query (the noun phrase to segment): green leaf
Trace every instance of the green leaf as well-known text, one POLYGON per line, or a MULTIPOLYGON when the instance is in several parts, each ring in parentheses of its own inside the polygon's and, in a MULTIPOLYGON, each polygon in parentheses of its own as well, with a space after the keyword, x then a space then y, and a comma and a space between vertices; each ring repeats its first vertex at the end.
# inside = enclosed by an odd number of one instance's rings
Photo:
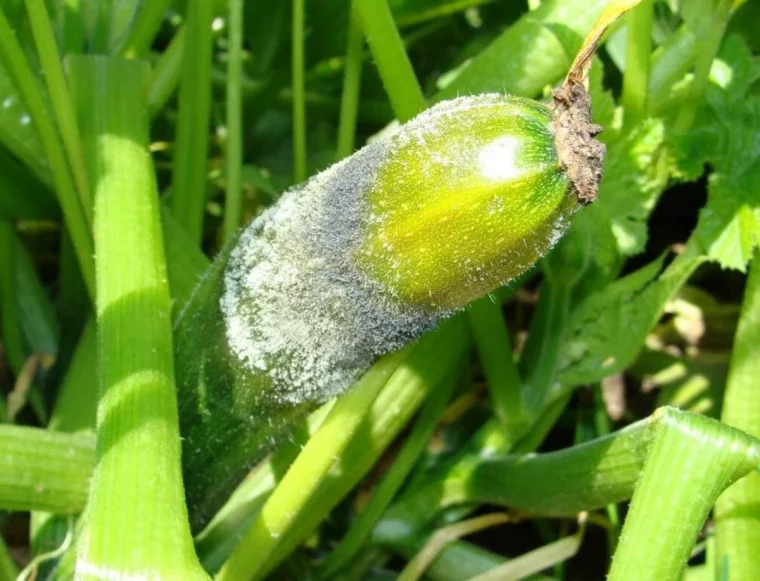
POLYGON ((29 113, 22 99, 8 74, 4 64, 0 62, 0 142, 18 157, 40 177, 47 183, 51 183, 47 162, 39 136, 34 126, 29 113))
POLYGON ((634 329, 641 325, 635 311, 639 306, 637 299, 653 282, 662 269, 664 256, 625 277, 609 285, 599 292, 589 296, 572 314, 559 367, 559 379, 564 383, 575 385, 587 382, 591 383, 620 370, 633 357, 640 347, 639 337, 641 333, 634 329), (621 333, 621 329, 628 329, 626 333, 621 333))
POLYGON ((657 165, 664 142, 665 131, 662 121, 658 119, 648 119, 631 132, 609 144, 604 177, 600 186, 599 207, 617 242, 618 249, 623 256, 631 256, 643 251, 647 238, 647 219, 665 185, 667 174, 657 165))
POLYGON ((760 242, 760 174, 760 157, 751 168, 738 176, 727 176, 716 172, 710 179, 708 203, 701 213, 695 234, 709 258, 719 263, 722 267, 735 269, 744 272, 754 249, 760 242))
POLYGON ((708 94, 709 106, 695 132, 681 139, 680 144, 685 149, 675 155, 682 160, 691 158, 699 161, 689 161, 683 166, 687 175, 694 176, 699 165, 708 161, 716 170, 710 177, 707 204, 701 211, 695 234, 696 239, 708 257, 724 267, 744 271, 754 248, 760 241, 760 137, 756 129, 760 124, 760 97, 746 95, 754 81, 760 78, 760 67, 743 41, 737 35, 726 40, 719 55, 726 68, 722 74, 714 75, 718 84, 712 86, 708 94))
POLYGON ((546 0, 535 10, 525 14, 487 47, 461 72, 457 78, 436 96, 436 100, 451 98, 458 95, 485 92, 506 92, 526 96, 536 96, 548 84, 553 84, 567 72, 571 58, 567 54, 563 44, 565 37, 559 38, 552 24, 559 24, 584 36, 591 27, 596 17, 607 4, 607 0, 577 0, 561 2, 554 0, 546 0))

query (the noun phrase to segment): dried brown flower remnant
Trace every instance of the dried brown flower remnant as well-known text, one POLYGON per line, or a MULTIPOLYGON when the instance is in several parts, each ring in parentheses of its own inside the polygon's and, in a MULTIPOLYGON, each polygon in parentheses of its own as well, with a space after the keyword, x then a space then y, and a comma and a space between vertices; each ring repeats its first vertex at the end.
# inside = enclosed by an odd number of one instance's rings
POLYGON ((603 172, 603 164, 606 151, 606 146, 594 138, 602 131, 602 127, 592 122, 590 96, 582 84, 570 82, 553 91, 552 109, 555 113, 554 127, 555 131, 555 141, 561 166, 566 172, 571 184, 571 193, 577 197, 580 203, 587 205, 595 201, 603 172))

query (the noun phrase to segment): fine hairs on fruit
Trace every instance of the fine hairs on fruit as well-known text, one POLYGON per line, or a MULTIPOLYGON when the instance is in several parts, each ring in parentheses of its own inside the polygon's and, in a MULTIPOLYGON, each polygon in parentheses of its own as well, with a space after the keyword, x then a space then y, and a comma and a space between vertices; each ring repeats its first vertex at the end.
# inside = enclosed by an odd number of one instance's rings
MULTIPOLYGON (((450 100, 436 105, 403 126, 396 134, 374 143, 285 193, 280 201, 242 231, 224 271, 224 291, 220 300, 229 348, 251 373, 268 375, 272 384, 271 397, 293 404, 308 400, 323 401, 346 390, 377 358, 417 338, 454 310, 431 300, 423 304, 404 300, 392 287, 371 276, 357 261, 370 226, 375 228, 387 218, 383 211, 369 204, 368 195, 378 188, 378 171, 391 160, 397 164, 398 152, 411 143, 423 150, 427 141, 439 138, 451 120, 480 109, 503 107, 507 96, 492 94, 450 100)), ((511 180, 546 169, 546 164, 533 162, 534 153, 524 148, 522 139, 508 134, 496 137, 484 148, 475 148, 467 137, 418 167, 454 174, 480 172, 486 180, 511 180)), ((559 214, 543 235, 530 243, 539 245, 538 253, 543 254, 562 236, 568 224, 567 216, 559 214)), ((495 197, 488 208, 490 213, 508 212, 501 198, 495 197)), ((519 273, 529 267, 533 260, 521 260, 520 253, 514 253, 513 261, 519 273)), ((395 246, 388 241, 382 246, 388 263, 394 264, 395 246)), ((481 276, 467 264, 450 264, 470 276, 481 276)))

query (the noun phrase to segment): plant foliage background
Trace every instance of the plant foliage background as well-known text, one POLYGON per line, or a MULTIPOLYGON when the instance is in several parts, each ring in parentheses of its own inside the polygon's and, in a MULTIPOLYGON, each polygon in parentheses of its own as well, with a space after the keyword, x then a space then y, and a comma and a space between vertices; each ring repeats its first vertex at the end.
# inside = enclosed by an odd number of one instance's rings
MULTIPOLYGON (((194 551, 205 570, 222 578, 355 579, 471 578, 546 544, 556 552, 530 555, 531 571, 559 579, 602 579, 609 568, 627 508, 625 503, 603 501, 577 535, 572 508, 542 514, 541 502, 514 501, 511 488, 554 480, 569 499, 593 488, 596 463, 578 478, 553 469, 488 481, 479 462, 487 456, 565 450, 617 431, 667 405, 720 420, 760 436, 760 398, 754 385, 760 359, 759 275, 747 281, 760 238, 760 62, 757 42, 758 3, 720 0, 646 0, 610 30, 590 74, 593 113, 609 151, 598 202, 577 214, 569 234, 531 273, 468 307, 378 373, 374 392, 341 404, 343 417, 321 409, 248 478, 210 527, 194 536, 194 551), (263 540, 244 536, 264 514, 281 528, 263 540), (229 557, 242 537, 258 560, 253 567, 229 557), (305 444, 320 424, 333 429, 317 444, 305 444), (291 465, 290 482, 264 504, 291 465), (443 530, 460 540, 435 548, 443 530)), ((385 2, 333 0, 278 2, 3 0, 0 33, 0 305, 0 422, 38 428, 22 437, 0 431, 0 525, 0 579, 11 579, 30 563, 38 578, 71 579, 81 530, 74 524, 86 501, 93 456, 98 364, 92 295, 98 260, 140 265, 144 255, 92 256, 92 193, 95 189, 87 103, 97 103, 96 83, 76 85, 76 55, 117 55, 151 64, 144 81, 152 166, 135 166, 127 151, 122 171, 148 172, 148 199, 160 200, 162 234, 146 238, 145 252, 162 252, 175 316, 211 259, 236 230, 276 201, 282 191, 346 156, 398 119, 411 117, 420 105, 416 80, 427 104, 458 95, 494 91, 544 99, 560 83, 581 41, 606 3, 601 0, 388 0, 402 44, 395 44, 388 28, 370 48, 363 41, 361 16, 382 28, 385 2), (401 47, 407 52, 415 77, 408 74, 401 47), (44 36, 45 9, 52 37, 44 36)), ((717 510, 702 530, 686 573, 689 579, 746 579, 730 568, 717 510)), ((127 518, 140 493, 117 482, 110 510, 127 518)), ((178 579, 205 575, 192 554, 162 568, 178 579)), ((740 503, 757 503, 760 486, 750 475, 740 503)), ((134 226, 115 211, 102 236, 134 226)), ((730 537, 738 555, 752 552, 752 537, 730 537)), ((141 456, 124 465, 141 487, 141 456)), ((125 572, 133 566, 124 536, 119 542, 125 572)), ((157 513, 152 528, 180 516, 157 513)), ((685 473, 662 474, 663 482, 681 482, 685 473)), ((118 98, 91 110, 115 111, 118 98)), ((133 339, 142 340, 140 320, 133 320, 133 339)), ((658 518, 679 520, 673 511, 658 518)))

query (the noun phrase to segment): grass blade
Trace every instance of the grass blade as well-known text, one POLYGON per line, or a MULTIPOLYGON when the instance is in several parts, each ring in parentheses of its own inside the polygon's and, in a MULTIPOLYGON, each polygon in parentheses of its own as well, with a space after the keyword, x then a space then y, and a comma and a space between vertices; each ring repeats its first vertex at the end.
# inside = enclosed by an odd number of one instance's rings
POLYGON ((43 0, 25 0, 35 42, 52 107, 55 114, 62 141, 79 195, 82 207, 89 224, 92 222, 92 199, 88 182, 83 150, 76 120, 76 116, 63 70, 52 24, 43 0))
POLYGON ((94 297, 95 285, 93 246, 87 219, 66 161, 66 156, 42 96, 42 91, 17 39, 2 11, 0 11, 0 55, 29 110, 31 118, 37 128, 50 164, 61 208, 76 251, 83 277, 91 297, 94 297))

